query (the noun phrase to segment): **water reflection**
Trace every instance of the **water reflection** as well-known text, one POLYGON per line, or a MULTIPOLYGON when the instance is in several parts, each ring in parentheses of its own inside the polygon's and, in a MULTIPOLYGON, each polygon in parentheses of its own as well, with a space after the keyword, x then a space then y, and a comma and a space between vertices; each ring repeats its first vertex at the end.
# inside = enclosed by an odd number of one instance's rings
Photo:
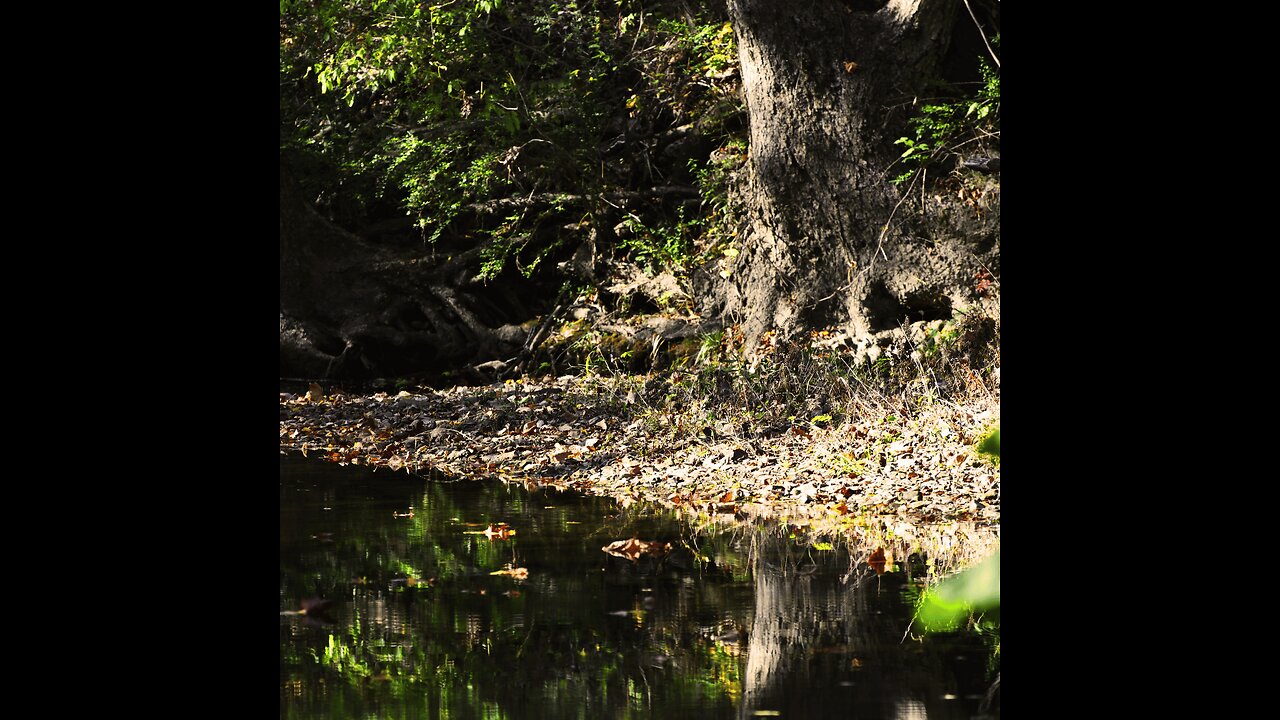
POLYGON ((831 549, 786 529, 693 528, 672 515, 639 507, 621 509, 609 500, 481 483, 446 483, 281 457, 281 717, 474 718, 779 717, 973 717, 998 667, 998 626, 991 632, 920 636, 908 628, 923 566, 879 574, 868 564, 865 549, 834 542, 831 549), (601 548, 631 538, 671 547, 662 553, 609 554, 601 548), (507 522, 511 535, 492 531, 507 522))

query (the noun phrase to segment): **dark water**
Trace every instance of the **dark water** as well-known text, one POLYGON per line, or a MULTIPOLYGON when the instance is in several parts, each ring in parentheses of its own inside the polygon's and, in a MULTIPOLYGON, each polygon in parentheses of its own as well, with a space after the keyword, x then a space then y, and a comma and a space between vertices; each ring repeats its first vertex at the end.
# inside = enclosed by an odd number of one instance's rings
POLYGON ((998 670, 999 624, 960 632, 923 634, 909 628, 924 569, 908 563, 879 576, 866 562, 866 552, 837 542, 827 545, 779 527, 695 529, 669 514, 578 495, 471 482, 447 483, 281 456, 280 629, 281 718, 852 718, 998 718, 998 707, 979 709, 998 670), (669 554, 632 561, 604 553, 601 546, 633 537, 672 544, 669 554), (490 524, 506 522, 516 533, 505 539, 482 534, 490 524), (290 615, 315 598, 331 602, 328 608, 290 615), (523 569, 527 577, 492 573, 523 569))

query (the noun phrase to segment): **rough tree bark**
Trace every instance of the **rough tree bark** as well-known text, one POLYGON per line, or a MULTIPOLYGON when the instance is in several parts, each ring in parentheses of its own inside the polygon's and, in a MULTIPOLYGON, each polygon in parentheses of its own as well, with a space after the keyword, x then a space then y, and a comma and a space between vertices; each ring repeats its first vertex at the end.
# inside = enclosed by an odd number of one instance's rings
POLYGON ((843 326, 851 336, 863 336, 900 326, 905 321, 947 319, 954 304, 971 301, 973 272, 991 259, 993 229, 985 228, 980 249, 962 238, 976 228, 956 228, 952 222, 929 223, 912 204, 894 209, 904 199, 888 180, 903 169, 887 172, 901 150, 892 143, 901 133, 911 99, 938 70, 962 6, 954 0, 815 0, 801 4, 772 0, 728 0, 739 48, 743 87, 750 123, 749 179, 742 195, 748 222, 740 231, 741 250, 727 280, 710 279, 711 310, 741 323, 748 339, 774 328, 784 337, 810 328, 843 326))

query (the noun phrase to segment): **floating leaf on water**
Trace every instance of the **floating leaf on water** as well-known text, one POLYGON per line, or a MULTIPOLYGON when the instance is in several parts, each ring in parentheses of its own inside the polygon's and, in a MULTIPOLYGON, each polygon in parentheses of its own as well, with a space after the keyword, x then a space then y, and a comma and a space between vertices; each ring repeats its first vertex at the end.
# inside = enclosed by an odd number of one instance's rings
POLYGON ((491 572, 490 575, 500 575, 509 576, 515 579, 520 580, 527 579, 529 574, 527 568, 511 568, 509 565, 506 569, 491 572))
POLYGON ((483 533, 487 537, 491 540, 496 539, 507 539, 517 532, 511 529, 507 523, 490 524, 483 533))
POLYGON ((886 565, 886 556, 883 548, 877 548, 869 557, 867 562, 878 575, 884 574, 886 565))
POLYGON ((666 555, 671 549, 671 544, 654 541, 643 541, 634 537, 627 540, 617 541, 601 548, 604 552, 636 562, 641 555, 660 556, 666 555))

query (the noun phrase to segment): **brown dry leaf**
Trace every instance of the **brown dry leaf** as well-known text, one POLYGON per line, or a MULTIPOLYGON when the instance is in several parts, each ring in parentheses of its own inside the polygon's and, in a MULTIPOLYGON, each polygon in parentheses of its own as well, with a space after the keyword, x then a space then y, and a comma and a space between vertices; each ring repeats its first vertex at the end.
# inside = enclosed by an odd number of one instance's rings
POLYGON ((886 558, 883 548, 878 548, 868 557, 868 562, 877 575, 881 575, 885 572, 886 558))
POLYGON ((672 547, 670 543, 663 543, 656 541, 642 541, 635 537, 629 539, 617 541, 601 548, 606 553, 636 562, 641 555, 662 556, 668 553, 672 547))
POLYGON ((517 533, 512 530, 507 523, 499 523, 489 525, 483 534, 491 540, 496 539, 504 540, 517 533))
POLYGON ((733 501, 736 497, 736 493, 733 491, 728 491, 720 498, 719 503, 729 503, 733 501))
POLYGON ((850 512, 847 506, 847 504, 842 502, 834 508, 836 512, 840 515, 846 515, 850 512))
POLYGON ((790 429, 792 434, 801 436, 807 439, 810 439, 810 434, 806 430, 799 426, 794 426, 790 429))

